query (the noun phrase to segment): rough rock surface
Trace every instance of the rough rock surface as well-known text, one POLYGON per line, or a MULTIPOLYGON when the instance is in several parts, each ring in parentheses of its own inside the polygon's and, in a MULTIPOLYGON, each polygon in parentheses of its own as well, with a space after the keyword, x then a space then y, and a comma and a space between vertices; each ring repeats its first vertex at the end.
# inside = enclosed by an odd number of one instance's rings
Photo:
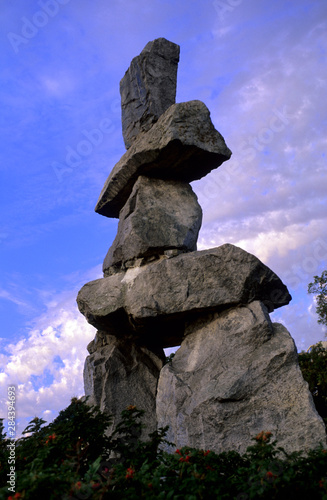
POLYGON ((314 406, 311 394, 298 366, 296 346, 288 331, 280 324, 271 324, 266 308, 259 302, 254 302, 249 305, 210 315, 189 325, 188 334, 170 364, 164 366, 159 377, 157 400, 158 427, 169 425, 167 439, 175 443, 176 447, 188 446, 212 450, 218 453, 229 450, 235 450, 242 453, 252 444, 251 439, 262 431, 269 431, 287 451, 304 450, 317 447, 320 442, 326 443, 325 427, 314 406))
POLYGON ((239 304, 246 304, 258 299, 264 302, 270 311, 288 303, 291 299, 287 289, 278 276, 253 255, 231 244, 226 244, 217 248, 182 254, 170 259, 163 259, 153 263, 90 282, 83 286, 78 295, 77 302, 80 311, 92 325, 99 329, 105 329, 122 321, 129 323, 131 328, 164 347, 179 345, 184 333, 184 322, 187 317, 207 311, 220 311, 239 304))
POLYGON ((197 236, 202 222, 202 211, 195 194, 189 184, 177 181, 166 181, 140 176, 135 184, 131 195, 121 211, 117 235, 104 260, 103 269, 105 275, 109 275, 110 268, 114 267, 119 269, 124 268, 125 264, 135 259, 163 254, 167 250, 177 249, 181 252, 196 251, 197 236))
POLYGON ((199 179, 230 158, 231 152, 226 145, 222 136, 215 128, 210 118, 210 112, 202 101, 189 101, 189 102, 173 104, 157 121, 148 132, 140 133, 129 149, 113 168, 103 188, 95 209, 97 213, 110 217, 118 217, 120 211, 125 204, 132 191, 136 179, 139 175, 189 182, 199 179))
POLYGON ((113 416, 112 429, 120 420, 121 411, 132 405, 146 411, 144 418, 146 429, 142 437, 147 438, 148 433, 156 431, 156 393, 159 374, 163 365, 164 353, 157 355, 146 348, 135 344, 131 339, 120 339, 105 332, 98 332, 95 339, 88 347, 90 354, 86 359, 84 369, 84 383, 85 395, 90 397, 88 402, 99 406, 101 410, 113 416))
POLYGON ((177 70, 179 58, 180 47, 174 43, 170 42, 164 38, 160 38, 148 43, 143 50, 140 55, 134 58, 120 83, 120 88, 122 108, 122 120, 123 136, 126 148, 128 149, 135 138, 142 131, 147 131, 158 119, 161 114, 171 105, 175 103, 177 79, 177 70))

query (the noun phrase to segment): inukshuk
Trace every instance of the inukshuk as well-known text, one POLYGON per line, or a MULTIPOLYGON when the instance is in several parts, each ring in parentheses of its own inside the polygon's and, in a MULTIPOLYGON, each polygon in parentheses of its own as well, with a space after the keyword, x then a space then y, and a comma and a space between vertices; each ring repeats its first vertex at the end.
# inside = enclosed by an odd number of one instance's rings
POLYGON ((231 244, 196 252, 197 239, 203 213, 189 183, 204 176, 230 158, 231 152, 211 121, 207 107, 200 101, 175 103, 179 46, 161 38, 148 43, 139 56, 134 58, 121 83, 123 135, 127 151, 111 171, 98 200, 95 211, 105 216, 119 218, 118 233, 104 260, 104 277, 86 284, 78 294, 77 305, 88 321, 99 330, 89 346, 84 372, 85 394, 104 411, 113 415, 116 424, 122 410, 131 404, 146 411, 144 436, 162 426, 169 425, 168 439, 180 447, 184 445, 221 451, 233 449, 242 452, 251 444, 251 438, 263 430, 270 431, 287 450, 310 449, 325 441, 324 424, 314 408, 313 401, 299 369, 295 344, 283 325, 271 323, 268 313, 292 300, 286 287, 277 276, 256 257, 231 244), (172 362, 163 366, 165 347, 180 346, 172 362))

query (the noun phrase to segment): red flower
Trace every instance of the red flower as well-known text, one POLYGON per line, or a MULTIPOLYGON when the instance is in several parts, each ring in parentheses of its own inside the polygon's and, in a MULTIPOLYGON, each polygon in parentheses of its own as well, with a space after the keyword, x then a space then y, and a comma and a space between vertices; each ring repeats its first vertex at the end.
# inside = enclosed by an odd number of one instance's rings
POLYGON ((77 489, 80 489, 82 485, 81 481, 79 481, 75 484, 75 488, 77 489))
POLYGON ((152 489, 153 487, 152 483, 149 483, 148 485, 149 489, 152 489))
POLYGON ((271 479, 272 479, 272 480, 276 478, 277 476, 272 473, 271 471, 267 471, 266 476, 268 480, 271 479))
POLYGON ((319 486, 320 488, 324 488, 324 481, 325 483, 324 479, 320 479, 319 482, 319 486))
POLYGON ((268 441, 272 434, 273 433, 269 432, 262 431, 254 438, 258 441, 264 442, 268 441))
POLYGON ((185 458, 181 457, 179 460, 179 462, 189 462, 190 458, 190 457, 188 454, 185 458))
POLYGON ((182 455, 179 449, 178 449, 174 452, 177 454, 182 455))
POLYGON ((91 489, 95 489, 99 487, 100 485, 100 483, 98 482, 94 482, 96 483, 92 483, 91 487, 93 488, 91 489))
POLYGON ((133 468, 127 468, 126 474, 125 478, 128 479, 133 479, 135 471, 133 468))
POLYGON ((51 441, 55 440, 56 439, 56 435, 54 433, 53 435, 49 435, 47 440, 46 440, 45 444, 47 444, 51 441))
POLYGON ((206 456, 210 453, 210 450, 208 450, 203 453, 205 457, 206 456))
POLYGON ((9 495, 8 500, 12 500, 22 498, 22 495, 18 492, 16 493, 15 493, 14 497, 10 496, 9 495))

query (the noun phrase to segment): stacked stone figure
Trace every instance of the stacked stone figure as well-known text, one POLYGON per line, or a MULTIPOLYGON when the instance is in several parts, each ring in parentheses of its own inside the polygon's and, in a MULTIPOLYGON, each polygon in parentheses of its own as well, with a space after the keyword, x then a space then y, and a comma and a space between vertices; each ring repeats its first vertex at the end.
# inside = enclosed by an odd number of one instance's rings
POLYGON ((222 452, 232 449, 242 452, 251 444, 251 438, 263 430, 270 430, 286 450, 310 449, 325 441, 324 424, 315 409, 311 395, 299 369, 295 344, 283 325, 272 324, 268 313, 292 300, 286 287, 274 273, 254 256, 230 244, 203 251, 195 250, 202 217, 201 208, 189 183, 204 176, 230 158, 231 152, 212 123, 207 107, 200 101, 175 103, 179 46, 161 38, 148 43, 139 56, 134 58, 121 83, 123 135, 127 151, 111 171, 98 200, 95 211, 105 216, 119 218, 117 235, 103 262, 104 277, 86 284, 79 292, 77 300, 80 311, 98 331, 94 340, 89 344, 84 373, 85 393, 89 400, 114 417, 113 426, 119 419, 121 411, 131 404, 145 410, 145 436, 159 427, 169 425, 168 439, 180 447, 186 445, 222 452), (172 362, 164 366, 164 347, 180 346, 172 362))

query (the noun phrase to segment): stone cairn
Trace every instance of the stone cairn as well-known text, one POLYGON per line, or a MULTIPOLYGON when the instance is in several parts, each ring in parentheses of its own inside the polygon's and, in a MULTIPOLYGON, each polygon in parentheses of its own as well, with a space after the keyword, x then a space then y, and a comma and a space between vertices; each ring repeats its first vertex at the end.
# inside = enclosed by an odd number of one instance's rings
POLYGON ((147 44, 139 56, 135 57, 120 84, 123 136, 127 151, 113 168, 101 193, 95 209, 99 214, 119 219, 117 235, 103 262, 104 277, 88 283, 80 290, 77 300, 80 311, 97 330, 95 338, 89 345, 84 371, 85 393, 90 402, 113 416, 113 426, 119 421, 121 411, 131 404, 146 411, 144 437, 159 427, 170 425, 167 438, 179 447, 186 445, 218 452, 233 450, 244 452, 254 436, 263 430, 271 432, 288 451, 313 448, 326 439, 323 421, 316 412, 311 395, 299 369, 295 344, 285 327, 271 322, 269 312, 290 302, 291 297, 282 281, 256 257, 230 244, 203 251, 195 251, 202 218, 202 210, 189 183, 204 176, 230 158, 231 152, 211 121, 208 108, 199 100, 175 104, 179 46, 161 37, 147 44), (165 365, 163 348, 180 346, 171 362, 165 365))

